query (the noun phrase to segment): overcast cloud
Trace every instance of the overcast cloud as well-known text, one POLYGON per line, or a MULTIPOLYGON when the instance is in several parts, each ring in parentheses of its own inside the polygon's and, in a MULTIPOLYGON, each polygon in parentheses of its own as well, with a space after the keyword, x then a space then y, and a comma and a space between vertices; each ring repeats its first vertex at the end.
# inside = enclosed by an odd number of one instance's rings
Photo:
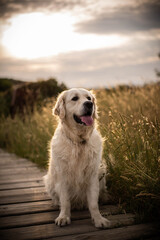
POLYGON ((115 33, 127 34, 132 32, 143 31, 154 29, 160 29, 160 2, 156 0, 151 0, 149 1, 136 1, 140 3, 139 4, 131 5, 126 4, 125 6, 121 6, 113 8, 112 7, 112 11, 108 11, 107 7, 100 12, 102 13, 97 14, 95 17, 90 20, 82 22, 77 26, 77 31, 79 31, 85 33, 87 32, 94 33, 104 34, 115 33))
POLYGON ((61 53, 55 56, 44 57, 35 59, 19 59, 9 55, 5 50, 1 43, 0 48, 1 53, 0 60, 0 77, 11 77, 22 80, 28 81, 34 81, 43 78, 55 77, 60 81, 65 82, 70 87, 106 87, 113 86, 117 84, 143 84, 152 81, 156 81, 155 69, 159 66, 158 52, 160 52, 160 3, 156 0, 151 0, 133 1, 135 0, 121 1, 117 0, 113 1, 99 0, 101 1, 91 0, 80 0, 76 1, 72 0, 59 0, 31 1, 25 0, 21 1, 7 0, 2 0, 0 4, 1 26, 0 34, 3 35, 3 29, 7 21, 12 17, 22 13, 41 12, 50 13, 70 12, 73 16, 77 16, 77 21, 74 25, 74 31, 82 35, 89 34, 94 34, 103 37, 112 34, 125 36, 129 39, 127 43, 120 46, 106 48, 77 51, 73 51, 65 53, 61 53))

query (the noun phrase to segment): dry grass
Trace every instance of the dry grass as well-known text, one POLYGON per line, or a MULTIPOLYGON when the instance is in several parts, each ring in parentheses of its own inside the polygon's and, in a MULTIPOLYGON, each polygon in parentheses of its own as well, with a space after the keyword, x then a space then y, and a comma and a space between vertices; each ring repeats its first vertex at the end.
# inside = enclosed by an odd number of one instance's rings
POLYGON ((129 208, 131 210, 141 213, 141 217, 150 218, 154 217, 159 214, 160 198, 160 108, 159 104, 160 100, 160 85, 157 84, 135 89, 117 89, 113 92, 97 91, 98 102, 100 114, 100 122, 99 126, 102 134, 105 138, 104 149, 104 157, 107 162, 109 174, 107 178, 109 190, 115 200, 126 204, 129 208))
POLYGON ((41 108, 41 111, 34 111, 34 114, 26 115, 24 119, 23 117, 17 114, 13 120, 11 117, 5 118, 4 117, 0 119, 0 146, 6 149, 11 152, 13 152, 22 157, 27 158, 38 164, 41 167, 46 167, 48 162, 48 144, 54 132, 56 122, 52 115, 52 105, 48 103, 48 107, 41 108))

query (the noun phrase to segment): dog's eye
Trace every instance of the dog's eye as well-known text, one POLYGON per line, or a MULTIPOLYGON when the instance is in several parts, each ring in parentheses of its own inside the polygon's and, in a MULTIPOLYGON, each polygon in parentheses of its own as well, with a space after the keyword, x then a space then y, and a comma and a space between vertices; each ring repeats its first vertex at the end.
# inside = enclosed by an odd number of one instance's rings
POLYGON ((71 99, 73 101, 77 101, 79 99, 78 96, 76 96, 71 99))
POLYGON ((91 97, 88 96, 87 99, 90 100, 91 100, 91 97))

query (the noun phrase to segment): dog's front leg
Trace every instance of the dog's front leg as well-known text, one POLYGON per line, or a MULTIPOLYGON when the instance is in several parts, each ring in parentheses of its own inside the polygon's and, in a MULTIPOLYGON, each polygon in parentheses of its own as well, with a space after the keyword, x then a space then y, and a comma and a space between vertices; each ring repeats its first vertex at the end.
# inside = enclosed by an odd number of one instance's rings
POLYGON ((70 214, 71 209, 69 195, 67 190, 67 186, 66 188, 65 184, 62 184, 60 188, 59 194, 60 206, 60 212, 59 216, 55 219, 55 224, 59 226, 64 226, 70 224, 71 220, 70 219, 71 212, 70 214))
POLYGON ((93 176, 88 187, 87 193, 87 197, 88 205, 91 215, 92 218, 96 227, 99 228, 106 228, 110 226, 110 221, 103 217, 102 216, 100 213, 98 205, 99 189, 99 185, 98 176, 93 176))

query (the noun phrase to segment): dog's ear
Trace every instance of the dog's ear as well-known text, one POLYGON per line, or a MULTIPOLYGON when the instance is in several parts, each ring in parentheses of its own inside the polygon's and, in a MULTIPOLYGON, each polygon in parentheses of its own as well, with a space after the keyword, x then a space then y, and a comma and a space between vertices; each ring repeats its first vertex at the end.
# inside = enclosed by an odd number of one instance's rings
POLYGON ((92 95, 93 99, 94 108, 94 112, 93 115, 95 119, 98 119, 98 114, 97 107, 95 93, 94 95, 93 91, 90 91, 92 95))
POLYGON ((59 116, 60 119, 64 119, 65 117, 65 97, 66 91, 63 91, 58 97, 54 108, 53 109, 53 115, 55 115, 59 116))

